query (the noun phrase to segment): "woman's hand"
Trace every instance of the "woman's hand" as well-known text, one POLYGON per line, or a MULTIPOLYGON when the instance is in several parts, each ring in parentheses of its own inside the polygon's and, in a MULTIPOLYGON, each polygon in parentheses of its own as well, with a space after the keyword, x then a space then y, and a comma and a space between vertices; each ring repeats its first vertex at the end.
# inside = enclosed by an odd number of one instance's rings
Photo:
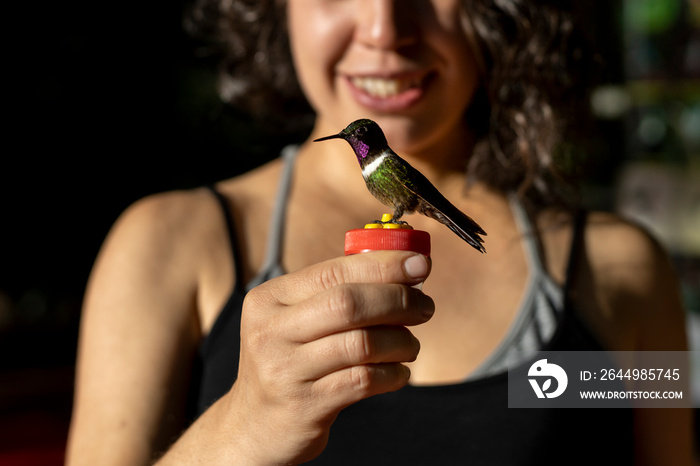
POLYGON ((435 311, 432 299, 410 286, 421 282, 429 275, 430 263, 424 256, 402 252, 378 252, 334 259, 272 280, 251 291, 244 301, 241 328, 241 350, 238 380, 222 401, 227 411, 227 429, 233 441, 257 463, 298 462, 308 460, 320 454, 326 444, 330 426, 341 409, 369 396, 399 389, 409 381, 409 369, 400 363, 414 361, 419 351, 419 343, 406 327, 426 322, 435 311))
POLYGON ((201 265, 196 259, 201 251, 202 226, 211 220, 208 193, 150 198, 133 206, 120 218, 105 242, 90 279, 83 312, 75 405, 67 464, 144 465, 159 457, 158 464, 262 464, 299 462, 314 457, 323 450, 332 421, 343 407, 374 394, 397 389, 408 382, 408 370, 400 364, 415 359, 419 344, 405 327, 427 321, 434 310, 432 300, 410 286, 426 279, 430 268, 427 258, 412 253, 382 252, 337 258, 270 281, 250 292, 244 302, 239 377, 230 391, 211 406, 172 443, 185 426, 185 402, 189 385, 191 361, 200 341, 196 304, 201 265))

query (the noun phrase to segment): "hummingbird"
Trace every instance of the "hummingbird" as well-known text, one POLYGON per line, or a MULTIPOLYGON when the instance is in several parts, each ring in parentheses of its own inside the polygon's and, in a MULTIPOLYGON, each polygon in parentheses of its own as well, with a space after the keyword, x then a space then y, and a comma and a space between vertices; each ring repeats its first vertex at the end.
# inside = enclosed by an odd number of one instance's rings
POLYGON ((339 133, 313 140, 317 142, 332 139, 342 139, 348 142, 352 148, 360 165, 363 177, 370 193, 382 203, 394 209, 392 218, 387 222, 376 221, 380 223, 406 223, 399 220, 405 213, 417 212, 443 224, 478 251, 485 252, 481 235, 486 235, 485 231, 473 220, 448 201, 425 176, 398 155, 390 148, 383 132, 377 123, 369 119, 360 119, 351 123, 339 133))

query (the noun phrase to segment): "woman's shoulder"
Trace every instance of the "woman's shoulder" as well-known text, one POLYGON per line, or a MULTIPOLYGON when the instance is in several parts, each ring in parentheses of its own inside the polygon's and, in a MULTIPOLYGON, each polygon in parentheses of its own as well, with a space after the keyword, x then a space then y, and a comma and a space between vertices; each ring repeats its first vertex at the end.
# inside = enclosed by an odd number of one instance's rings
POLYGON ((585 262, 579 266, 579 272, 589 283, 591 293, 587 299, 596 301, 595 306, 601 309, 604 317, 613 330, 617 329, 621 332, 632 329, 630 343, 633 349, 660 350, 679 350, 685 348, 684 317, 678 282, 670 257, 663 245, 643 226, 615 214, 603 212, 591 212, 588 217, 583 242, 585 262))
POLYGON ((588 214, 586 226, 586 241, 590 246, 592 254, 596 252, 600 255, 610 260, 637 258, 639 260, 648 260, 663 254, 663 250, 657 240, 651 235, 649 231, 640 224, 614 213, 599 211, 593 211, 588 214))
POLYGON ((167 191, 146 196, 136 201, 126 208, 117 220, 110 235, 124 236, 131 240, 149 240, 164 247, 185 238, 195 231, 207 224, 206 219, 211 216, 214 207, 211 195, 206 188, 167 191))
POLYGON ((245 209, 252 204, 256 206, 262 203, 267 203, 273 199, 278 187, 284 163, 279 157, 254 169, 238 176, 217 183, 215 187, 219 192, 239 206, 239 209, 245 209))
POLYGON ((655 237, 645 228, 639 224, 612 213, 604 212, 591 212, 588 216, 585 232, 585 248, 592 267, 600 275, 616 282, 622 282, 642 293, 650 290, 649 286, 659 279, 658 275, 671 273, 671 266, 667 252, 655 237))
POLYGON ((212 189, 222 195, 230 209, 237 212, 254 209, 269 201, 276 185, 276 181, 280 170, 278 161, 273 161, 247 173, 206 186, 188 189, 164 191, 146 196, 132 203, 122 214, 115 224, 115 228, 126 228, 147 235, 155 236, 163 240, 175 241, 180 237, 185 237, 194 233, 199 235, 209 227, 221 224, 221 207, 215 200, 212 189))
POLYGON ((537 218, 538 228, 541 234, 550 269, 555 277, 563 284, 566 268, 573 255, 584 258, 587 264, 599 276, 605 276, 617 282, 624 279, 630 283, 642 283, 646 278, 644 272, 652 273, 661 263, 668 262, 667 254, 658 241, 642 226, 613 213, 600 211, 585 211, 585 222, 581 225, 582 241, 577 245, 573 244, 576 219, 576 214, 572 211, 551 209, 540 212, 537 218), (577 246, 583 250, 573 251, 577 246))
POLYGON ((104 242, 96 263, 96 271, 110 270, 122 277, 131 277, 153 289, 159 284, 168 287, 176 286, 191 289, 198 280, 203 253, 217 234, 213 219, 217 213, 210 193, 204 188, 163 192, 146 196, 134 202, 124 210, 112 227, 104 242))
POLYGON ((563 211, 541 212, 538 218, 548 268, 554 279, 563 284, 570 279, 572 297, 578 310, 608 346, 613 349, 637 349, 641 347, 652 349, 680 349, 683 345, 683 316, 678 284, 668 253, 646 228, 614 213, 593 211, 587 213, 578 244, 573 241, 575 226, 575 214, 563 211), (573 269, 568 267, 573 257, 573 269))

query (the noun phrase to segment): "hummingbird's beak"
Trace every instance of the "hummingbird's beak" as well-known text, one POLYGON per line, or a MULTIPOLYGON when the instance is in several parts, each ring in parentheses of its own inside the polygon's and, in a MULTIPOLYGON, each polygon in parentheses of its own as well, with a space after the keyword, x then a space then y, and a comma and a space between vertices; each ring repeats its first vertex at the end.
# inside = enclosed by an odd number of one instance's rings
POLYGON ((334 135, 333 135, 316 139, 312 142, 318 142, 327 140, 332 139, 342 139, 344 138, 340 135, 342 134, 336 134, 334 135))

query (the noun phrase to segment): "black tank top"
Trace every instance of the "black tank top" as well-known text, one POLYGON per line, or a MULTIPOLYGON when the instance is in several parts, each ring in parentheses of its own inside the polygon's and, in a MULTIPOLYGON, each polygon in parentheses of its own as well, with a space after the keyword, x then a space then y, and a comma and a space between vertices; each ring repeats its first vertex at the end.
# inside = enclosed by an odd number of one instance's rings
MULTIPOLYGON (((328 446, 321 455, 310 463, 322 465, 509 465, 581 465, 604 464, 625 465, 634 463, 632 409, 516 409, 507 407, 507 374, 504 372, 455 384, 434 386, 407 386, 397 391, 363 400, 343 410, 332 426, 328 446)), ((240 317, 245 287, 238 282, 210 333, 202 343, 195 363, 190 400, 190 413, 194 419, 229 390, 236 379, 240 346, 240 317)), ((588 327, 573 310, 569 300, 565 299, 563 314, 552 337, 542 349, 550 351, 599 351, 603 349, 588 327)), ((243 277, 235 228, 225 199, 213 190, 221 204, 230 237, 236 276, 243 277)), ((577 218, 567 275, 568 283, 577 261, 585 218, 581 214, 577 218)))

